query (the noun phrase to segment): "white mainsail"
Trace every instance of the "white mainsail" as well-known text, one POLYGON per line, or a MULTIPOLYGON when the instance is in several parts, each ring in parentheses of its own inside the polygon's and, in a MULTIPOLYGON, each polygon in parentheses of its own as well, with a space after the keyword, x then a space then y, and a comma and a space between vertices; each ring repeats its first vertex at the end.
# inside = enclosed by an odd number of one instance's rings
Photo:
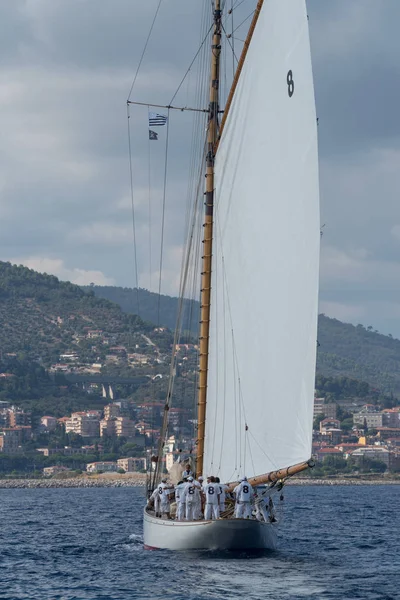
POLYGON ((320 231, 317 144, 317 130, 306 6, 304 0, 268 0, 263 6, 238 84, 217 153, 216 161, 214 250, 209 372, 204 467, 204 473, 217 475, 224 481, 231 481, 242 475, 253 476, 308 460, 311 455, 312 425, 317 332, 317 305, 320 231))

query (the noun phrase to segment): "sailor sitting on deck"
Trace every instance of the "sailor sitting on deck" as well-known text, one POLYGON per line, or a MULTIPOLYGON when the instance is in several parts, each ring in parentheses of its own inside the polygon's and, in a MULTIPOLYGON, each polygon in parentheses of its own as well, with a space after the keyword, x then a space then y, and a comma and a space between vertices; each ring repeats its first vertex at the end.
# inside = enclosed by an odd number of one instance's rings
POLYGON ((175 487, 176 512, 176 520, 183 521, 185 516, 185 504, 183 500, 182 500, 186 484, 181 480, 175 487))
POLYGON ((254 491, 251 485, 247 482, 247 477, 243 477, 240 483, 235 487, 234 492, 236 499, 235 514, 235 518, 244 518, 246 519, 251 518, 251 500, 254 495, 254 491))
POLYGON ((198 487, 194 485, 194 481, 192 476, 190 476, 184 490, 181 502, 185 502, 186 512, 186 520, 191 521, 196 519, 195 512, 198 503, 200 499, 200 492, 198 487))
POLYGON ((207 483, 203 489, 205 496, 205 509, 204 516, 205 520, 215 520, 219 518, 220 487, 215 481, 215 477, 209 477, 207 483))

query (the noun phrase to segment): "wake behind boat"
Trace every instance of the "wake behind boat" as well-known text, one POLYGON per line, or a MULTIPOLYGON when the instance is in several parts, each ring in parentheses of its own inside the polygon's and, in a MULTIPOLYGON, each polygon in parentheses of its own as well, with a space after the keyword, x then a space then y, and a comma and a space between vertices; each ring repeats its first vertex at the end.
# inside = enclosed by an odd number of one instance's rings
MULTIPOLYGON (((195 480, 202 474, 218 477, 225 486, 229 506, 216 519, 204 518, 213 502, 204 485, 199 491, 202 505, 193 511, 187 494, 192 482, 188 480, 180 493, 177 487, 179 477, 161 485, 163 452, 167 437, 177 359, 176 351, 182 327, 182 309, 189 262, 193 261, 195 217, 189 231, 181 282, 181 301, 173 349, 169 385, 160 440, 150 476, 149 495, 165 503, 161 513, 150 502, 144 511, 144 543, 146 548, 189 549, 275 549, 277 538, 272 496, 281 490, 287 478, 310 467, 316 350, 320 228, 319 213, 317 133, 307 14, 304 0, 280 0, 258 1, 220 123, 220 70, 221 44, 225 43, 223 1, 215 0, 213 14, 209 100, 204 150, 205 212, 202 225, 201 264, 197 434, 194 473, 195 480), (249 474, 249 495, 243 495, 243 475, 249 474), (176 514, 167 510, 175 495, 177 500, 176 514), (260 516, 258 509, 262 503, 271 509, 260 516), (245 519, 239 509, 246 508, 245 519)), ((164 126, 167 117, 150 112, 151 127, 164 126)))

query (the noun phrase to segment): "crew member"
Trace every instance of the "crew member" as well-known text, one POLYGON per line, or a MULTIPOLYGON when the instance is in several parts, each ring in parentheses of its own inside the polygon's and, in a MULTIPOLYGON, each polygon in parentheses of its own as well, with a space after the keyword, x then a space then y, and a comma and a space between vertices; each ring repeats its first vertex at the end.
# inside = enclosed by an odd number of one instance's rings
POLYGON ((196 499, 194 511, 194 518, 197 520, 201 519, 202 515, 202 495, 203 477, 199 476, 198 480, 194 479, 193 483, 197 489, 198 491, 198 495, 196 491, 196 499))
POLYGON ((219 487, 219 495, 220 493, 219 500, 219 505, 220 513, 224 512, 226 509, 225 503, 226 499, 226 491, 228 490, 228 486, 226 484, 222 484, 220 483, 220 479, 219 477, 215 477, 215 481, 219 487))
POLYGON ((185 503, 182 501, 185 487, 186 484, 182 481, 179 481, 175 488, 176 513, 176 520, 183 521, 185 516, 185 503))
POLYGON ((160 499, 160 506, 159 510, 161 518, 163 514, 166 514, 168 519, 170 519, 170 495, 174 487, 167 484, 167 479, 162 479, 161 483, 158 487, 158 491, 160 499))
POLYGON ((188 481, 185 487, 182 499, 185 503, 186 513, 186 520, 189 521, 195 520, 195 512, 196 506, 198 499, 200 493, 198 487, 194 486, 194 481, 192 476, 188 476, 188 481))
POLYGON ((236 500, 235 511, 235 518, 244 518, 246 519, 251 518, 251 500, 254 495, 254 491, 251 485, 247 482, 247 477, 243 477, 240 483, 235 487, 234 492, 236 500))
POLYGON ((150 501, 153 501, 155 516, 157 517, 161 517, 160 510, 160 497, 158 487, 156 487, 150 497, 148 507, 150 507, 150 501))
POLYGON ((210 481, 204 486, 205 502, 205 509, 204 516, 205 520, 215 520, 219 518, 219 514, 220 488, 218 484, 214 481, 212 481, 215 477, 209 477, 210 481))
POLYGON ((182 473, 182 479, 187 479, 191 476, 193 476, 193 474, 190 468, 189 464, 187 464, 184 471, 182 473))

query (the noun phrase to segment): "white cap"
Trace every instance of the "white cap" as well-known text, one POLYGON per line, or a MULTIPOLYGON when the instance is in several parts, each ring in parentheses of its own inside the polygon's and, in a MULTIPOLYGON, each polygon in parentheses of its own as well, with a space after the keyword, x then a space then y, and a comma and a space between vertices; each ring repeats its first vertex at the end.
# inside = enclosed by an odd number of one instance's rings
POLYGON ((191 476, 189 476, 188 479, 188 481, 193 481, 193 477, 191 476))
POLYGON ((243 481, 247 481, 247 477, 245 476, 240 480, 243 481))
POLYGON ((198 479, 199 481, 203 481, 204 480, 203 476, 199 476, 198 479))

